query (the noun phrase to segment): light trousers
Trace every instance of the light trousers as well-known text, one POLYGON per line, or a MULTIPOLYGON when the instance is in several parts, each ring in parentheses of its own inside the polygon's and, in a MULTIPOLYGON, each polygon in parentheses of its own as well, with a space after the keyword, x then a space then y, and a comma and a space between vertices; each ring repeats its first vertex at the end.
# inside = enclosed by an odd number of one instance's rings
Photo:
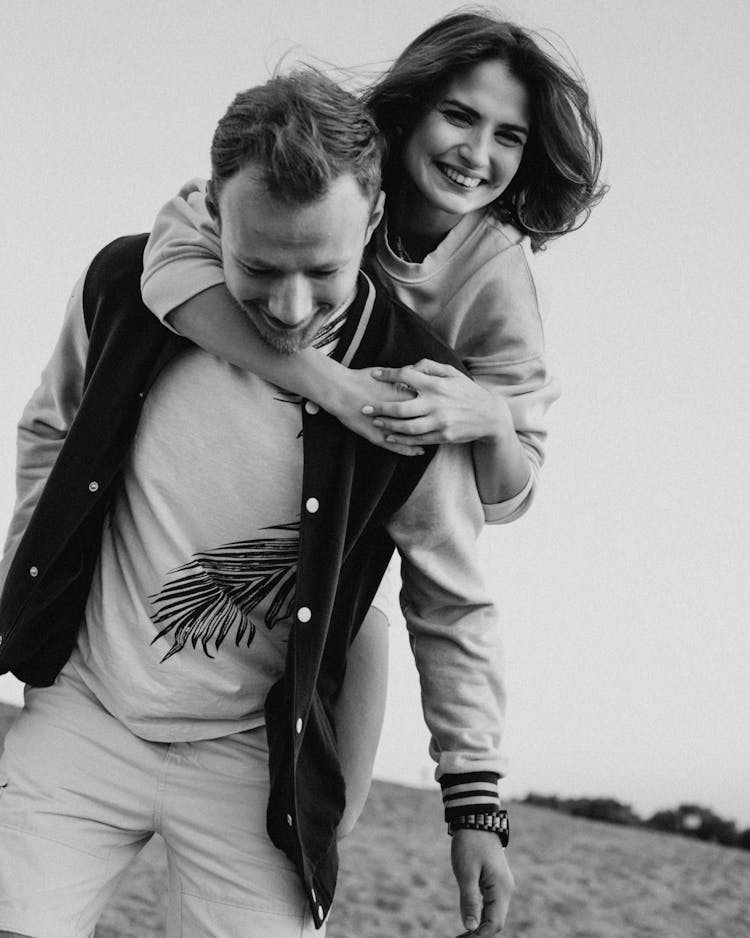
POLYGON ((102 911, 127 866, 156 831, 163 837, 167 847, 169 900, 167 938, 301 938, 325 932, 315 930, 295 867, 271 842, 264 827, 268 794, 268 755, 264 728, 216 740, 178 743, 154 743, 138 738, 106 711, 68 667, 51 688, 27 688, 25 707, 7 736, 0 764, 0 929, 40 938, 90 938, 102 911))

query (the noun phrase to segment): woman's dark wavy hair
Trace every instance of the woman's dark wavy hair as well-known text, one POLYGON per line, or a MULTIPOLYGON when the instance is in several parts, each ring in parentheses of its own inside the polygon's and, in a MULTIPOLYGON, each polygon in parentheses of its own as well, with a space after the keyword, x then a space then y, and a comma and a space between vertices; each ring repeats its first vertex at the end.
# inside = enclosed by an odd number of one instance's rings
POLYGON ((395 201, 404 180, 400 154, 411 130, 456 77, 477 64, 492 59, 502 61, 528 91, 531 110, 531 126, 520 166, 512 182, 492 206, 499 219, 510 222, 529 236, 533 250, 541 250, 547 241, 582 226, 608 188, 598 182, 602 157, 601 138, 583 80, 541 48, 528 31, 512 23, 501 21, 484 12, 463 12, 441 19, 411 42, 385 74, 365 92, 365 98, 389 144, 383 182, 387 196, 395 201))

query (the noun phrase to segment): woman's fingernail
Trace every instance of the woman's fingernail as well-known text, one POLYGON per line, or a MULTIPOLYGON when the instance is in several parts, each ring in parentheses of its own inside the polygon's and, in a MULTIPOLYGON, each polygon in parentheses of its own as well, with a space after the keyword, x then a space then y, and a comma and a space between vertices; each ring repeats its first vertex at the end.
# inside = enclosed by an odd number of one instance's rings
POLYGON ((381 419, 375 418, 377 419, 373 420, 373 425, 377 427, 383 427, 384 425, 383 421, 381 419))
POLYGON ((375 377, 381 377, 383 373, 382 369, 378 368, 377 368, 372 371, 372 375, 375 377))
POLYGON ((386 442, 392 443, 396 443, 396 439, 394 435, 389 435, 385 437, 386 442))
POLYGON ((375 412, 374 411, 374 407, 371 405, 366 405, 362 407, 362 413, 366 415, 370 415, 375 412))

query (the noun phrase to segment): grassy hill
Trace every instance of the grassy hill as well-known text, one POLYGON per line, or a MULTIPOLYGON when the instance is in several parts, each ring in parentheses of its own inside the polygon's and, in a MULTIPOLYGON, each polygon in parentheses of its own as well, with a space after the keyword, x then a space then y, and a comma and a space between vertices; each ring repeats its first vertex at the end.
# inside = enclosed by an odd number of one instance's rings
MULTIPOLYGON (((507 853, 518 885, 503 935, 512 938, 748 938, 750 934, 750 853, 641 829, 612 826, 526 805, 512 805, 512 841, 507 853)), ((326 938, 453 938, 462 932, 457 911, 457 895, 449 865, 449 841, 441 821, 440 794, 376 781, 356 832, 342 845, 340 883, 326 938)), ((97 927, 95 938, 164 938, 166 872, 163 842, 157 837, 148 845, 128 873, 97 927)), ((0 704, 0 738, 15 710, 0 704)))

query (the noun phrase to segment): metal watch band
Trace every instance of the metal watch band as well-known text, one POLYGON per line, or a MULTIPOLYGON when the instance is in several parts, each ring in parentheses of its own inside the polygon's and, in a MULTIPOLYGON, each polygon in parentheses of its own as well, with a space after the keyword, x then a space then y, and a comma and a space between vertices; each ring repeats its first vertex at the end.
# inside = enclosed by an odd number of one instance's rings
POLYGON ((503 847, 507 846, 510 834, 508 813, 505 809, 501 809, 492 813, 463 815, 451 818, 448 823, 448 833, 452 836, 456 830, 465 829, 487 831, 498 835, 503 847))

